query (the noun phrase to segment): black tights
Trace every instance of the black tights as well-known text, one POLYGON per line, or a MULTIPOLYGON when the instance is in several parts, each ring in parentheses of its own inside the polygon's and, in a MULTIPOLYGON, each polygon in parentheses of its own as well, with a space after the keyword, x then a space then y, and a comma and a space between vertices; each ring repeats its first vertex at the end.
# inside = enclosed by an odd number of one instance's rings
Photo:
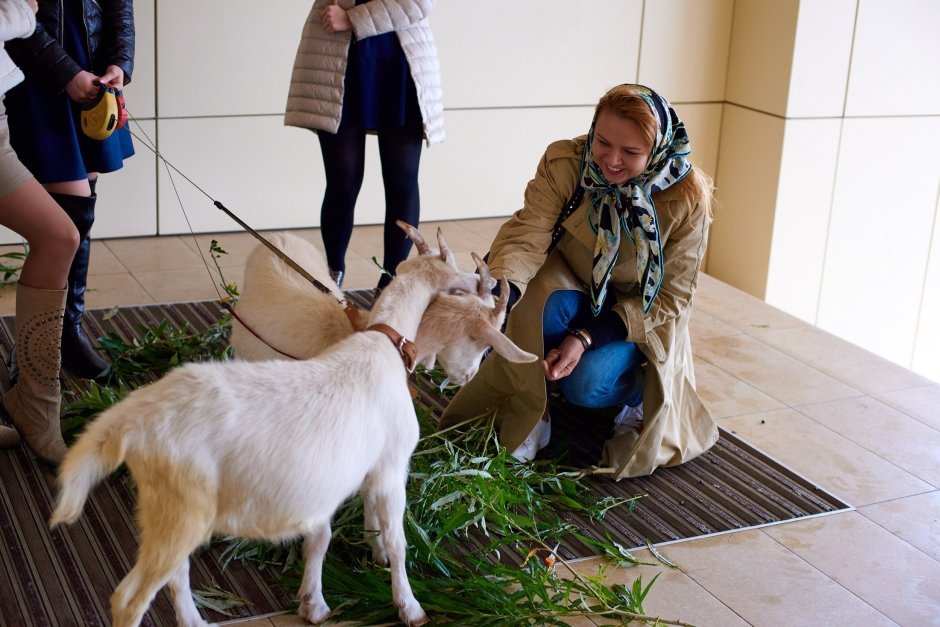
MULTIPOLYGON (((329 267, 333 270, 345 270, 345 256, 353 229, 355 204, 363 181, 365 154, 365 133, 362 128, 342 128, 334 135, 321 130, 318 134, 327 182, 321 210, 321 233, 329 267)), ((408 257, 412 243, 395 223, 398 219, 414 226, 418 225, 420 210, 418 171, 423 139, 423 130, 421 125, 377 130, 386 206, 384 232, 384 252, 383 267, 393 273, 398 264, 408 257)), ((383 288, 391 279, 383 273, 378 285, 383 288)))

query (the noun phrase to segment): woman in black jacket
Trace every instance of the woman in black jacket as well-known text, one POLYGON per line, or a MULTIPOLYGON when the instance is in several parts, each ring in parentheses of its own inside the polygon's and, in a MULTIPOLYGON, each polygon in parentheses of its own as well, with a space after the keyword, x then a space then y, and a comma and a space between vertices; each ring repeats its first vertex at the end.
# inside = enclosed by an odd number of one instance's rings
POLYGON ((81 241, 70 271, 62 343, 62 367, 83 379, 107 377, 110 367, 91 344, 81 328, 90 249, 89 233, 94 219, 97 175, 121 169, 124 160, 135 153, 127 127, 117 130, 104 140, 92 140, 81 131, 80 116, 82 104, 94 101, 103 86, 120 89, 131 80, 135 38, 132 0, 39 0, 36 31, 29 38, 9 42, 7 49, 14 62, 22 68, 27 79, 7 94, 6 103, 12 145, 20 159, 63 208, 77 227, 81 241))

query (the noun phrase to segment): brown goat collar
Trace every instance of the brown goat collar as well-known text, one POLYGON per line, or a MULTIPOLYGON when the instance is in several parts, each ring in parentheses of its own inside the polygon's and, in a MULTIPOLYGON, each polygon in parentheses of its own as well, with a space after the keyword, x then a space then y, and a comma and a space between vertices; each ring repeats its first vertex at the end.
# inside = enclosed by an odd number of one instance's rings
POLYGON ((377 331, 386 335, 390 340, 399 352, 403 360, 405 366, 408 373, 412 373, 414 371, 416 364, 417 349, 414 343, 399 333, 391 327, 382 323, 377 323, 371 325, 364 330, 369 331, 377 331))

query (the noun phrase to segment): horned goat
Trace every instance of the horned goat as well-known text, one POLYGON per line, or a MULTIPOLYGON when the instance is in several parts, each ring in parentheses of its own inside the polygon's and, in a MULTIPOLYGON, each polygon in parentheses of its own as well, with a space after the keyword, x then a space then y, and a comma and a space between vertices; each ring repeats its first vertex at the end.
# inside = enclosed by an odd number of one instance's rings
MULTIPOLYGON (((378 559, 386 558, 391 568, 392 598, 405 625, 420 625, 428 620, 410 587, 405 570, 404 507, 408 463, 420 433, 405 379, 406 337, 413 337, 424 310, 438 291, 465 287, 468 279, 443 260, 414 259, 401 263, 396 277, 377 300, 368 330, 348 335, 315 358, 305 360, 233 361, 184 365, 158 381, 134 391, 94 420, 71 448, 59 469, 59 495, 49 526, 77 521, 91 488, 124 461, 137 487, 140 542, 137 562, 110 597, 115 627, 137 626, 157 591, 168 584, 179 624, 188 627, 205 625, 191 598, 188 556, 214 533, 277 540, 302 535, 306 567, 300 590, 300 617, 317 624, 331 613, 322 595, 322 563, 331 536, 330 521, 336 509, 353 493, 361 491, 367 525, 381 533, 372 550, 378 559)), ((537 360, 502 336, 493 349, 512 361, 537 360)))
MULTIPOLYGON (((277 234, 269 238, 270 242, 329 289, 330 293, 320 291, 263 245, 258 245, 248 257, 243 285, 236 308, 238 319, 233 322, 231 342, 235 358, 253 361, 289 357, 302 359, 312 357, 355 330, 340 301, 344 296, 339 287, 330 279, 326 260, 311 242, 291 234, 277 234)), ((470 292, 440 293, 429 305, 419 324, 415 340, 418 351, 417 362, 430 369, 439 363, 452 382, 462 385, 475 375, 483 357, 499 332, 505 312, 505 298, 496 306, 490 290, 497 283, 490 276, 485 264, 477 260, 481 275, 477 289, 470 292)), ((410 230, 402 222, 402 227, 415 243, 420 258, 429 259, 436 254, 416 230, 410 230)))

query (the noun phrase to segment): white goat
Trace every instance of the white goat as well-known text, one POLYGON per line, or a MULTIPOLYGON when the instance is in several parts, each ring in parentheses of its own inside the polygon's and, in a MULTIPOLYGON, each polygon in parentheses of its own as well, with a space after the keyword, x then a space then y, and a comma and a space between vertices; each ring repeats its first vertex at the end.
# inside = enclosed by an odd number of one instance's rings
MULTIPOLYGON (((263 245, 258 245, 248 257, 242 289, 236 308, 238 319, 233 321, 231 342, 235 357, 252 361, 290 357, 305 359, 316 355, 355 330, 339 301, 344 294, 330 278, 325 258, 310 242, 289 233, 270 236, 269 241, 329 289, 329 294, 320 291, 263 245)), ((478 289, 471 293, 443 293, 436 296, 423 315, 415 339, 418 363, 432 369, 438 361, 452 382, 462 385, 475 375, 487 350, 497 338, 505 311, 505 298, 497 308, 490 291, 496 282, 491 278, 485 265, 478 260, 481 276, 478 289)), ((415 244, 421 258, 437 255, 416 231, 402 222, 402 227, 415 244)))
MULTIPOLYGON (((367 527, 381 531, 373 547, 374 556, 391 564, 393 600, 404 623, 417 626, 428 620, 410 588, 405 569, 405 541, 402 527, 408 462, 420 435, 407 386, 402 347, 408 344, 394 333, 413 337, 423 312, 438 291, 466 286, 469 278, 441 259, 418 258, 401 263, 396 277, 375 304, 371 324, 393 328, 391 335, 372 329, 349 335, 313 359, 301 361, 226 362, 189 364, 132 393, 92 422, 68 453, 59 470, 60 493, 49 526, 76 521, 93 486, 125 461, 137 486, 140 541, 137 563, 110 597, 115 627, 137 626, 157 591, 168 583, 180 626, 204 626, 190 592, 188 555, 214 533, 279 540, 303 534, 306 567, 300 591, 300 617, 317 624, 331 613, 322 595, 322 563, 331 535, 330 518, 347 497, 361 491, 367 527)), ((512 362, 537 360, 502 336, 493 348, 512 362)))

